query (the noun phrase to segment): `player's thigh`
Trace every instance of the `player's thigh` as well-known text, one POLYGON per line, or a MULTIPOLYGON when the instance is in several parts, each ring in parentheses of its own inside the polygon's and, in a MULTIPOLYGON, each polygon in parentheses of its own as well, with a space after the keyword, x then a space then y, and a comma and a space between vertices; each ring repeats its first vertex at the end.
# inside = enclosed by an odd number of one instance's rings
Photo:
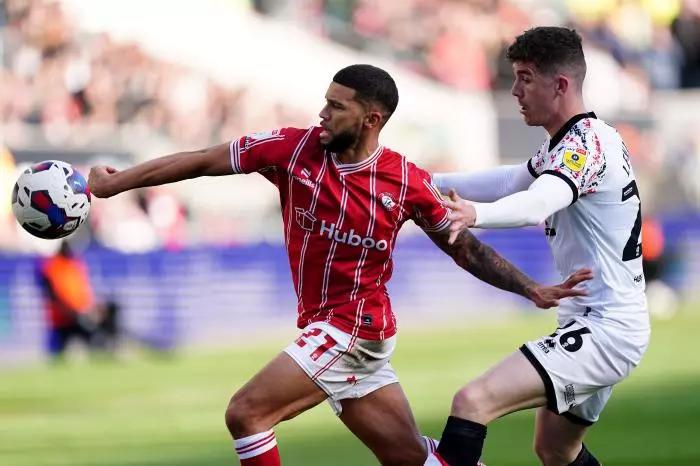
POLYGON ((611 387, 629 375, 638 362, 648 342, 648 334, 629 334, 606 327, 597 320, 578 316, 549 335, 527 342, 521 349, 541 375, 546 388, 547 398, 547 406, 553 411, 560 413, 569 412, 589 422, 595 422, 610 395, 611 387))
POLYGON ((453 401, 452 414, 486 424, 494 419, 511 412, 533 407, 541 406, 546 403, 545 388, 541 377, 535 368, 530 362, 520 351, 516 351, 461 389, 456 395, 453 401))
POLYGON ((547 408, 542 407, 537 410, 536 416, 535 429, 534 448, 540 458, 554 461, 559 460, 560 462, 571 461, 580 452, 583 440, 589 426, 577 422, 573 422, 565 416, 556 414, 547 408))
POLYGON ((227 412, 227 422, 246 421, 254 420, 272 426, 283 420, 288 419, 318 404, 327 398, 327 394, 317 386, 289 355, 283 352, 277 356, 235 393, 230 402, 227 412))
POLYGON ((392 383, 376 390, 361 398, 346 399, 339 401, 342 405, 342 412, 339 419, 375 454, 382 464, 387 465, 401 464, 406 465, 422 465, 426 458, 427 452, 406 397, 399 383, 392 383))

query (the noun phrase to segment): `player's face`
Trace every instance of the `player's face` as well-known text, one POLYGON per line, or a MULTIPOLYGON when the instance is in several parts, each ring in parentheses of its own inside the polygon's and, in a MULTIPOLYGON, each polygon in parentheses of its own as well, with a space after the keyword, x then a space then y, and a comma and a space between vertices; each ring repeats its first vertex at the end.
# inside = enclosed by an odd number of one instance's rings
POLYGON ((363 126, 366 110, 362 103, 354 99, 355 93, 354 89, 332 82, 326 94, 326 104, 318 115, 321 119, 320 125, 323 129, 320 135, 321 143, 330 151, 340 153, 354 145, 358 140, 363 126))
POLYGON ((512 95, 516 97, 525 122, 529 126, 545 126, 550 120, 555 109, 555 102, 557 95, 557 82, 556 78, 539 72, 533 64, 525 62, 514 62, 513 67, 515 78, 511 91, 512 95))

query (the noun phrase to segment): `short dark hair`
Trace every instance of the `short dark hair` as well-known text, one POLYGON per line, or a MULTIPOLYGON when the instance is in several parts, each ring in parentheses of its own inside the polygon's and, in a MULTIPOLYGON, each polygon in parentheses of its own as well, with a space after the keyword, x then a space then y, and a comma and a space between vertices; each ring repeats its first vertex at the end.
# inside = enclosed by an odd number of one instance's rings
POLYGON ((392 77, 383 69, 367 64, 355 64, 344 68, 337 72, 333 77, 333 81, 338 84, 354 89, 358 100, 377 103, 381 105, 387 113, 385 116, 385 122, 391 116, 397 107, 399 98, 396 84, 392 77))
POLYGON ((582 83, 586 73, 586 64, 582 46, 582 38, 575 30, 562 27, 537 27, 528 30, 517 37, 507 50, 506 57, 511 62, 526 62, 533 63, 540 73, 552 74, 567 69, 582 83))

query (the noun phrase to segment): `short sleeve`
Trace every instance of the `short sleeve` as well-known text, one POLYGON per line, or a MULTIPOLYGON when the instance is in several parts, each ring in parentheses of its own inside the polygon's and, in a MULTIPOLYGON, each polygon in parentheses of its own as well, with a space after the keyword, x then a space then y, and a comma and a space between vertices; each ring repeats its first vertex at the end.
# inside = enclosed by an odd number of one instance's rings
POLYGON ((272 168, 287 168, 293 152, 300 139, 307 131, 294 128, 275 129, 275 130, 253 133, 234 140, 230 143, 230 155, 233 172, 239 174, 257 172, 272 168))
POLYGON ((574 143, 560 145, 552 154, 541 154, 542 150, 528 162, 528 168, 534 176, 549 174, 559 177, 569 185, 573 194, 573 204, 581 195, 593 192, 603 174, 605 166, 605 160, 601 151, 591 152, 582 145, 574 143))
POLYGON ((409 163, 409 190, 410 196, 409 200, 412 205, 411 219, 426 232, 435 232, 443 230, 449 226, 449 220, 447 219, 448 209, 443 205, 441 196, 437 188, 433 185, 431 175, 427 172, 409 163))

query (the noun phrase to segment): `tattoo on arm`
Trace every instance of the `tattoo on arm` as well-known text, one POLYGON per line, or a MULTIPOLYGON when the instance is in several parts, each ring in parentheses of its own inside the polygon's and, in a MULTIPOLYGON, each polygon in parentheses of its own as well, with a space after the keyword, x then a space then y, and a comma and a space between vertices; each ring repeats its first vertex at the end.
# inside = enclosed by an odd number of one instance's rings
POLYGON ((483 281, 501 289, 515 293, 529 298, 529 290, 535 287, 537 283, 528 277, 521 271, 501 256, 493 249, 479 240, 468 230, 463 230, 452 245, 448 243, 450 231, 446 229, 441 232, 431 233, 429 235, 432 241, 461 267, 483 281))

